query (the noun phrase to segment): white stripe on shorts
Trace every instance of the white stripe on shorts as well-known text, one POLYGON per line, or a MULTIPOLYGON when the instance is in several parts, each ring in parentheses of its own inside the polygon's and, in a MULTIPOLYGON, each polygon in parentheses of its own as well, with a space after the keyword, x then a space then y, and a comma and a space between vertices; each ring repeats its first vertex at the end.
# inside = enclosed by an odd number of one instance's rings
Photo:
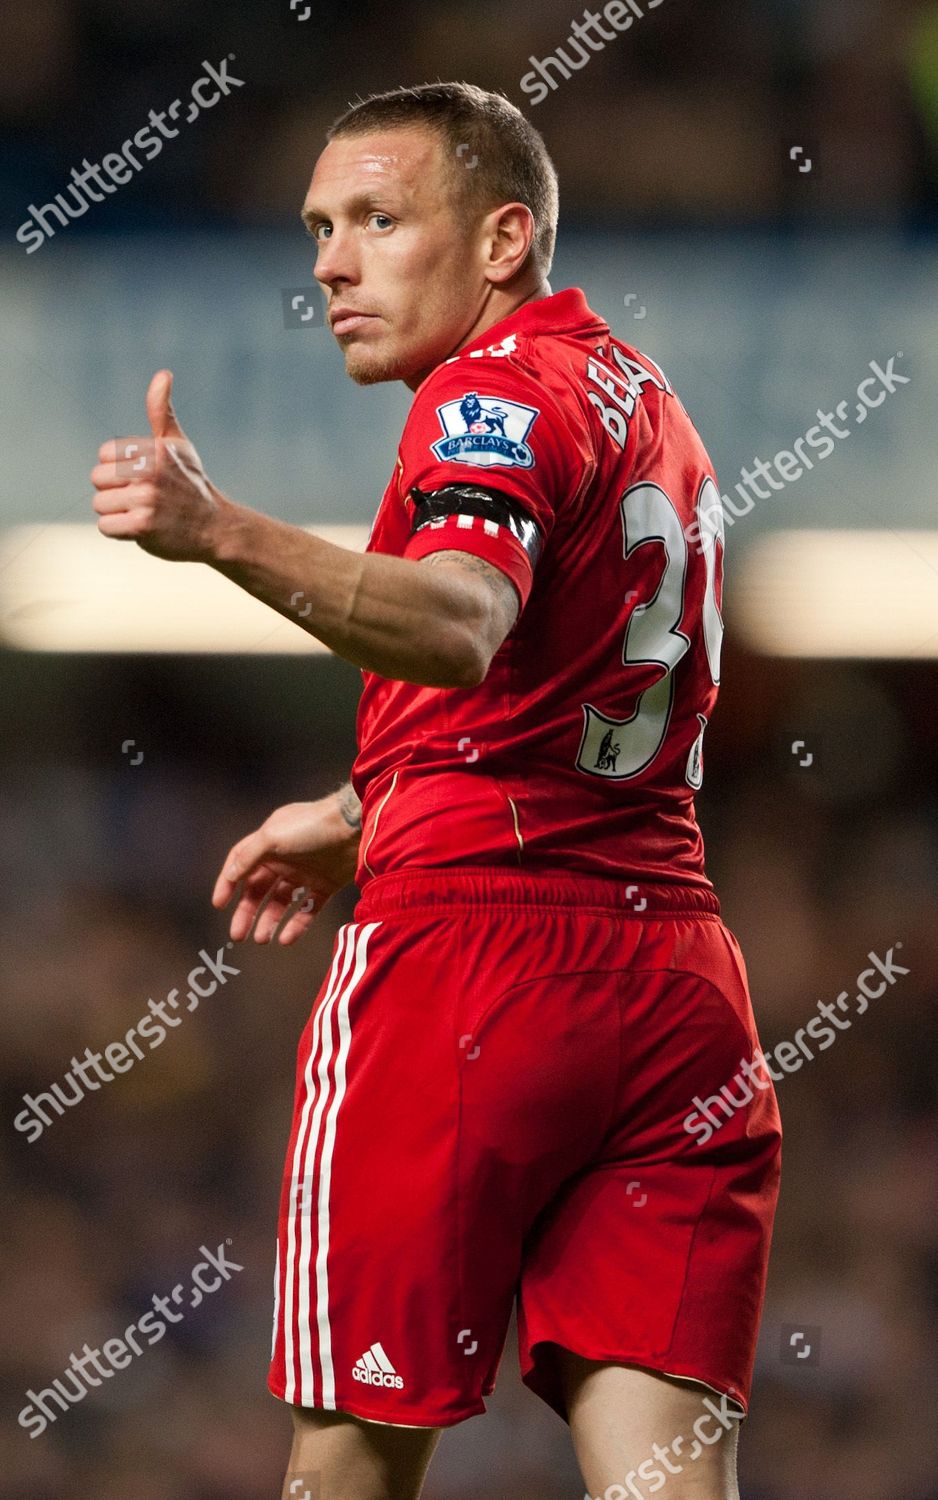
POLYGON ((289 1209, 286 1228, 287 1251, 283 1310, 285 1377, 285 1400, 294 1403, 298 1400, 294 1375, 293 1347, 294 1343, 294 1312, 300 1290, 296 1282, 296 1221, 301 1195, 305 1215, 309 1213, 311 1183, 301 1178, 304 1142, 314 1098, 312 1077, 321 1034, 323 1013, 329 1005, 343 970, 343 963, 351 959, 351 943, 346 947, 346 940, 352 929, 351 924, 345 924, 337 931, 336 950, 325 990, 314 1018, 310 1041, 310 1048, 304 1075, 304 1100, 298 1127, 291 1172, 289 1209))
POLYGON ((273 1360, 275 1352, 280 1306, 280 1248, 278 1235, 276 1250, 274 1278, 274 1294, 273 1317, 271 1348, 271 1360, 273 1360))
POLYGON ((328 1304, 329 1199, 337 1116, 345 1091, 347 1059, 351 1037, 349 1002, 365 971, 368 941, 379 922, 360 927, 351 922, 340 929, 329 981, 314 1020, 305 1075, 304 1100, 294 1153, 287 1234, 287 1259, 284 1312, 286 1401, 311 1406, 314 1400, 313 1342, 310 1300, 312 1236, 312 1185, 317 1150, 321 1133, 323 1142, 317 1198, 316 1317, 323 1408, 335 1408, 334 1378, 328 1304), (335 1066, 335 1090, 327 1111, 329 1069, 333 1054, 333 1014, 337 1012, 338 1044, 335 1066), (295 1332, 300 1374, 298 1392, 293 1372, 294 1306, 296 1310, 295 1332), (299 1243, 297 1255, 297 1216, 299 1220, 299 1243), (314 1067, 318 1081, 313 1089, 314 1067))
MULTIPOLYGON (((380 923, 370 923, 363 928, 356 942, 355 968, 350 982, 343 992, 338 1004, 339 1051, 335 1069, 335 1090, 326 1120, 319 1185, 319 1233, 316 1269, 318 1328, 322 1383, 322 1406, 327 1409, 335 1409, 335 1390, 328 1302, 328 1280, 327 1259, 329 1247, 331 1178, 338 1112, 346 1089, 346 1065, 351 1037, 349 1006, 351 997, 365 971, 369 938, 380 923)), ((301 1328, 301 1361, 304 1353, 303 1338, 307 1331, 301 1328)), ((301 1363, 301 1375, 305 1385, 306 1371, 301 1363)), ((310 1395, 312 1399, 312 1371, 310 1366, 310 1395)))

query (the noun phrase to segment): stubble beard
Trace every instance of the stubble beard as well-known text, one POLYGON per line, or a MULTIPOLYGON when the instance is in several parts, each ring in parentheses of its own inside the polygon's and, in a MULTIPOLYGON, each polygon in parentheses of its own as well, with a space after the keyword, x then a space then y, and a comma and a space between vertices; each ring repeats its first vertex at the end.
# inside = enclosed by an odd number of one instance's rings
POLYGON ((353 341, 343 351, 347 375, 359 386, 369 386, 375 384, 404 379, 409 372, 408 364, 399 354, 387 353, 364 346, 358 349, 353 341))

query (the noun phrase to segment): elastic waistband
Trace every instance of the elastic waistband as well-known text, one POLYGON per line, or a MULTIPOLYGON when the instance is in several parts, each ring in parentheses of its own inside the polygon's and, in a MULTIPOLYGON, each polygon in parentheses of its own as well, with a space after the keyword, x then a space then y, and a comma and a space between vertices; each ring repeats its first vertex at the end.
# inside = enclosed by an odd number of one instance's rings
POLYGON ((720 915, 720 903, 712 889, 674 884, 619 881, 549 869, 524 871, 492 866, 449 866, 406 870, 374 876, 365 884, 355 909, 355 920, 422 908, 443 906, 490 907, 494 905, 585 908, 619 912, 624 916, 644 918, 672 915, 720 915))

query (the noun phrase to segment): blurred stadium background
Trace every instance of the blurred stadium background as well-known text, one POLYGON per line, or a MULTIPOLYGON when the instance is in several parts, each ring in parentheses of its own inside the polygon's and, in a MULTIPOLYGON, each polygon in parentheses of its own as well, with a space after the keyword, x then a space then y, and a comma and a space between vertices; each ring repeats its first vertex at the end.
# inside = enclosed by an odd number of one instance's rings
MULTIPOLYGON (((94 536, 87 474, 102 439, 144 429, 143 394, 153 369, 174 368, 178 414, 218 483, 237 498, 303 525, 351 526, 363 541, 390 470, 408 393, 350 386, 326 331, 297 214, 326 125, 357 94, 442 77, 503 89, 542 128, 560 171, 563 217, 553 288, 579 283, 616 332, 661 362, 701 429, 727 493, 757 456, 769 460, 846 400, 850 433, 816 469, 758 502, 728 530, 725 674, 698 808, 725 917, 745 948, 764 1045, 786 1038, 897 942, 909 973, 824 1053, 778 1086, 786 1134, 786 1171, 741 1484, 745 1500, 936 1500, 938 1448, 933 1412, 938 1304, 938 921, 938 624, 935 414, 938 403, 938 5, 932 0, 664 0, 537 106, 528 105, 519 78, 564 42, 582 12, 568 0, 402 0, 399 6, 150 0, 6 0, 0 61, 3 340, 0 493, 0 821, 7 873, 0 888, 3 1241, 0 1494, 8 1500, 261 1500, 277 1493, 289 1442, 287 1412, 266 1393, 276 1208, 297 1038, 355 892, 336 899, 296 951, 244 951, 239 974, 125 1076, 91 1095, 30 1144, 11 1124, 23 1101, 65 1075, 72 1057, 116 1039, 227 933, 208 896, 224 851, 277 804, 331 791, 352 762, 358 674, 270 614, 239 611, 237 595, 200 568, 172 568, 94 536), (16 1423, 27 1389, 48 1386, 76 1349, 115 1336, 222 1240, 244 1271, 35 1441, 16 1423), (237 86, 120 189, 28 255, 14 235, 29 213, 66 187, 71 168, 102 158, 229 53, 237 86), (907 380, 860 424, 855 393, 871 366, 894 358, 907 380), (290 301, 307 286, 315 313, 298 322, 290 301), (791 1329, 813 1350, 798 1361, 791 1329)), ((519 1386, 512 1335, 488 1415, 445 1436, 426 1489, 427 1500, 568 1500, 583 1495, 562 1424, 519 1386)))

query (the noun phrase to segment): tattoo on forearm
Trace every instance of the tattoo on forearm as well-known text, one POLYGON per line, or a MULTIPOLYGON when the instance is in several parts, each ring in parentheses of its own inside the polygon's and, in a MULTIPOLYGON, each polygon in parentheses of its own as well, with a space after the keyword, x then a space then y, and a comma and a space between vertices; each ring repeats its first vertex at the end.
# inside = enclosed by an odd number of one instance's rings
POLYGON ((362 827, 361 817, 362 807, 360 801, 350 782, 343 785, 338 791, 338 805, 344 819, 353 830, 361 832, 362 827))

